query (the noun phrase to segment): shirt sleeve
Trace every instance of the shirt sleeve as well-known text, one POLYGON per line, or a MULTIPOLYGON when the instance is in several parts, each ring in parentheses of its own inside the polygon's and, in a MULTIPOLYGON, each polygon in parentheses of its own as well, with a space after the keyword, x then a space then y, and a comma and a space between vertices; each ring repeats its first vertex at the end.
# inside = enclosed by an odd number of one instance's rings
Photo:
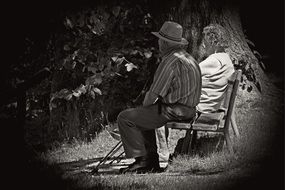
POLYGON ((154 93, 163 97, 165 97, 167 94, 171 84, 174 77, 174 64, 162 64, 162 66, 157 68, 153 82, 150 88, 150 91, 154 93))
POLYGON ((207 58, 203 61, 199 63, 199 65, 201 70, 201 74, 202 76, 213 75, 211 74, 215 73, 220 69, 221 65, 217 59, 213 59, 212 57, 209 57, 207 58))

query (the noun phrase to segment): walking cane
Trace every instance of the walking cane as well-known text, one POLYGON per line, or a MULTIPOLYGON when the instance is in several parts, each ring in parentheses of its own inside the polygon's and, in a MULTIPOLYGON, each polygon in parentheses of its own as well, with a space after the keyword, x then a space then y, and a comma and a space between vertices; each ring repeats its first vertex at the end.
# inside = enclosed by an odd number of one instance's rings
MULTIPOLYGON (((118 152, 122 146, 122 141, 120 140, 108 153, 105 157, 103 157, 94 169, 92 169, 91 173, 94 174, 98 173, 99 167, 104 164, 106 163, 106 161, 118 152)), ((119 157, 123 155, 121 154, 125 153, 123 151, 120 155, 114 158, 112 159, 114 160, 111 160, 110 164, 114 162, 116 159, 117 161, 119 157)))
MULTIPOLYGON (((99 170, 100 166, 101 166, 106 163, 106 161, 118 152, 122 146, 122 142, 120 136, 120 134, 113 131, 109 131, 108 130, 109 134, 115 139, 120 141, 108 152, 106 156, 101 159, 95 168, 92 169, 91 174, 97 174, 99 170)), ((147 87, 149 85, 150 79, 148 79, 143 88, 143 89, 139 95, 133 102, 134 103, 138 101, 142 96, 144 94, 147 87)), ((121 153, 116 157, 111 160, 109 164, 112 164, 116 159, 118 164, 120 161, 119 157, 120 158, 124 153, 124 151, 121 153)), ((107 119, 108 121, 108 118, 107 119)))

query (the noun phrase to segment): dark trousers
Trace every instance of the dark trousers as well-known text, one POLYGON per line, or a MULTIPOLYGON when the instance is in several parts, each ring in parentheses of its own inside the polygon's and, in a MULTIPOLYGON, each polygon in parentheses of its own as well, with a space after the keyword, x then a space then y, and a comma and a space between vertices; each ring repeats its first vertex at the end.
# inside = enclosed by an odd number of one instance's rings
POLYGON ((117 120, 120 133, 125 153, 127 158, 133 158, 143 156, 157 152, 156 138, 154 129, 164 126, 168 121, 186 119, 192 119, 195 115, 195 108, 184 107, 180 105, 175 107, 162 105, 161 113, 158 112, 158 104, 148 106, 144 107, 133 108, 122 111, 118 116, 117 120), (182 114, 186 112, 188 114, 182 114))

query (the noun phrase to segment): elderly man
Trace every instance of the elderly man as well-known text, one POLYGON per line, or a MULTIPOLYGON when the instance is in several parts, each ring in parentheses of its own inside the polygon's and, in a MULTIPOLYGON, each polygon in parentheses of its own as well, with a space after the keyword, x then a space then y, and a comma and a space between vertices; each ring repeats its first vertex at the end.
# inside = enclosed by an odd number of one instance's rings
POLYGON ((164 23, 159 32, 152 32, 158 39, 159 49, 161 53, 162 59, 156 71, 153 82, 149 90, 146 94, 142 107, 128 109, 121 112, 118 116, 117 120, 125 153, 127 158, 135 158, 135 162, 126 167, 121 169, 121 173, 133 172, 140 173, 160 171, 159 159, 156 142, 155 129, 165 125, 168 121, 179 120, 190 120, 196 115, 196 106, 199 102, 201 91, 201 73, 198 63, 181 47, 188 44, 188 41, 182 37, 183 27, 177 23, 168 21, 164 23))

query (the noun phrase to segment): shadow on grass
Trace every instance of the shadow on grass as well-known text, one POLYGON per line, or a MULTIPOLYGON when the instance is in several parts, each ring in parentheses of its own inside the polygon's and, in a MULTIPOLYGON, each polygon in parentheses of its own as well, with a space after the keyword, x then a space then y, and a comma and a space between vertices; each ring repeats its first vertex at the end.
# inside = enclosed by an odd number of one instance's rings
MULTIPOLYGON (((91 174, 93 169, 97 167, 99 163, 103 158, 104 157, 97 157, 99 158, 94 158, 92 159, 75 161, 62 163, 58 164, 58 167, 65 171, 65 172, 70 173, 76 174, 77 173, 84 173, 92 175, 91 174)), ((96 172, 96 175, 113 174, 119 174, 119 168, 123 167, 127 167, 128 163, 119 161, 116 160, 112 162, 111 161, 118 157, 112 157, 108 159, 106 163, 100 165, 98 169, 98 172, 96 172)), ((119 160, 121 160, 126 159, 123 157, 119 157, 119 160)))
MULTIPOLYGON (((88 160, 84 160, 73 162, 58 164, 49 164, 36 157, 32 151, 27 148, 25 156, 22 160, 23 168, 17 175, 21 174, 20 177, 23 182, 20 187, 24 189, 26 188, 30 190, 37 189, 45 190, 56 189, 67 189, 74 190, 81 189, 85 190, 90 189, 114 189, 114 187, 109 186, 101 181, 100 178, 93 178, 90 172, 92 168, 90 164, 98 162, 101 158, 96 158, 88 160), (88 185, 92 180, 92 184, 86 186, 81 182, 85 180, 88 180, 88 185)), ((113 175, 119 173, 115 170, 106 170, 100 171, 98 175, 106 174, 113 175)), ((102 169, 107 167, 109 165, 102 165, 102 169)))

